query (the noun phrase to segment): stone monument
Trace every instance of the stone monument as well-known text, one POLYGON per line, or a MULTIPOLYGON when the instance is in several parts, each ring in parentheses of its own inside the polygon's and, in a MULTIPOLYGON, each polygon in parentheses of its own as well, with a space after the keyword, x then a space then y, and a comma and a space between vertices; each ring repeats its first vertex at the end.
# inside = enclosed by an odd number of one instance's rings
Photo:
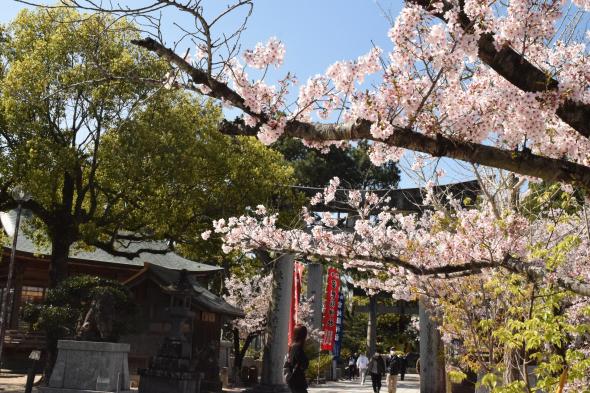
POLYGON ((58 356, 47 387, 40 387, 42 393, 85 393, 89 391, 96 392, 110 392, 131 393, 128 365, 128 353, 130 349, 129 344, 119 343, 84 341, 58 340, 58 356))

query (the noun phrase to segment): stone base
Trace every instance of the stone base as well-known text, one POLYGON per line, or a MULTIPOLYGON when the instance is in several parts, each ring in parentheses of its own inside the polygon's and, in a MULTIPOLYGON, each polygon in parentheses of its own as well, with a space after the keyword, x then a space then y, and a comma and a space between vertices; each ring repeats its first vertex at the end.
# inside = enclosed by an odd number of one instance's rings
POLYGON ((127 356, 130 348, 129 344, 65 340, 58 340, 58 356, 51 375, 48 386, 44 391, 48 393, 116 392, 125 392, 130 391, 130 383, 127 356))

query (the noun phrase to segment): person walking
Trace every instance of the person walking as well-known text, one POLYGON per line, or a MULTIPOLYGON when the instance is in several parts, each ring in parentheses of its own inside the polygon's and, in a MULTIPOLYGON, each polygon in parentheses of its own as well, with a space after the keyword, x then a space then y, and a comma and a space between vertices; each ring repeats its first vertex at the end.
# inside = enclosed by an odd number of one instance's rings
POLYGON ((390 356, 388 367, 388 374, 387 379, 388 393, 396 393, 397 385, 397 378, 399 373, 401 369, 400 365, 402 360, 394 352, 390 356))
POLYGON ((307 336, 307 328, 303 325, 298 324, 294 327, 293 334, 293 343, 289 349, 288 358, 288 366, 290 369, 291 373, 290 377, 286 381, 291 392, 294 393, 308 393, 307 389, 308 387, 305 372, 309 365, 309 361, 304 351, 304 347, 307 336))
POLYGON ((373 392, 375 393, 379 393, 382 386, 381 382, 382 376, 385 371, 385 363, 383 358, 377 351, 371 359, 368 365, 367 371, 369 372, 371 376, 373 392))
POLYGON ((348 377, 351 382, 354 378, 356 373, 355 367, 356 363, 356 354, 352 354, 348 361, 348 377))
POLYGON ((405 353, 400 359, 400 380, 403 381, 404 381, 405 375, 407 370, 408 358, 410 354, 411 353, 405 353))
POLYGON ((366 376, 369 360, 365 354, 361 353, 357 359, 356 366, 360 373, 360 381, 361 385, 364 385, 365 383, 366 376))

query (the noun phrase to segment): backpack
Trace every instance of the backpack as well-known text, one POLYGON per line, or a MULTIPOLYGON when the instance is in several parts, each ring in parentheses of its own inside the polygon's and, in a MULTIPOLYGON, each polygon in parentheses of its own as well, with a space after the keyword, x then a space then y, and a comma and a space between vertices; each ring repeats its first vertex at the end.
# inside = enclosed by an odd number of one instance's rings
POLYGON ((293 376, 293 367, 290 361, 289 357, 289 353, 288 352, 285 356, 284 360, 283 369, 283 376, 284 382, 288 384, 292 378, 293 376))

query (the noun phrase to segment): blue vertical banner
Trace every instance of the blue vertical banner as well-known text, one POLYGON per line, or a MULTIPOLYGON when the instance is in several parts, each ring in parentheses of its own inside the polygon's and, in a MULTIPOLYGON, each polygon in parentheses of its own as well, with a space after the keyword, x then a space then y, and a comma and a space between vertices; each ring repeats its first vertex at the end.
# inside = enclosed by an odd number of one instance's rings
POLYGON ((342 338, 344 317, 344 313, 345 297, 343 292, 342 285, 339 292, 338 301, 337 317, 336 324, 335 341, 333 350, 333 354, 334 358, 339 358, 342 344, 342 338))

